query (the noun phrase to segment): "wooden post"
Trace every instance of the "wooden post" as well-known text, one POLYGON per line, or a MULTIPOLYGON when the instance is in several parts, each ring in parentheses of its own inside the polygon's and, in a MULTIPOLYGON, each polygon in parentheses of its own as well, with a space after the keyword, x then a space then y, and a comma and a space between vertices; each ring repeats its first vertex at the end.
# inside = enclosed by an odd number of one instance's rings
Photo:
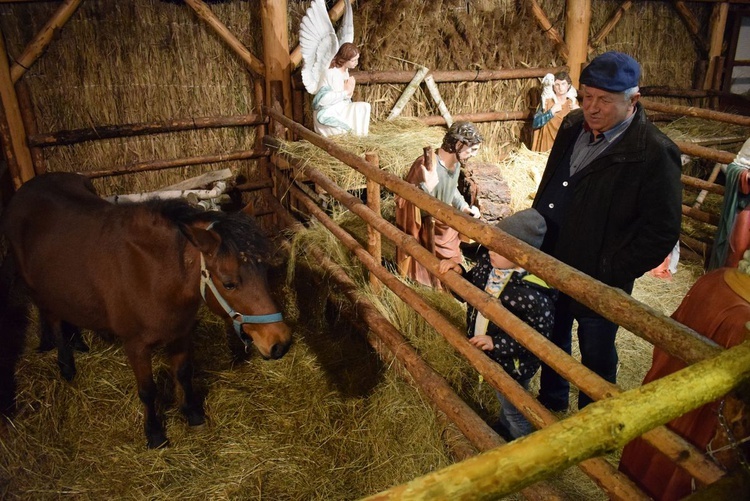
POLYGON ((718 90, 721 86, 714 86, 715 75, 720 75, 723 69, 719 64, 719 57, 721 56, 725 30, 729 8, 728 2, 714 4, 710 21, 710 33, 708 59, 708 68, 703 86, 703 89, 713 89, 718 90))
POLYGON ((38 131, 35 115, 29 89, 25 80, 20 80, 15 85, 22 120, 26 131, 34 170, 36 175, 43 174, 46 170, 46 163, 41 148, 30 145, 30 136, 35 135, 38 131))
MULTIPOLYGON (((367 206, 377 215, 381 216, 381 193, 380 186, 377 182, 373 181, 368 178, 366 186, 367 194, 367 206)), ((367 226, 368 244, 368 251, 377 263, 381 263, 382 259, 382 247, 381 234, 374 228, 370 225, 367 226)), ((366 152, 365 157, 366 161, 379 168, 379 157, 377 152, 366 152)), ((370 277, 370 285, 374 292, 378 293, 381 289, 381 283, 371 272, 370 277)))
POLYGON ((570 68, 570 77, 574 87, 579 87, 579 79, 583 65, 586 61, 588 52, 588 37, 591 18, 591 0, 568 0, 566 10, 566 19, 565 40, 568 51, 568 59, 567 63, 570 68))
POLYGON ((7 126, 9 137, 6 145, 5 152, 9 167, 15 162, 18 168, 16 172, 11 171, 14 187, 18 188, 24 183, 34 177, 35 174, 23 122, 17 97, 10 73, 9 59, 6 48, 4 35, 0 30, 0 100, 5 111, 4 116, 7 126))
POLYGON ((263 38, 263 56, 265 69, 266 95, 266 103, 270 106, 275 106, 272 97, 273 87, 270 82, 280 82, 280 93, 278 97, 285 116, 292 117, 291 94, 291 63, 288 39, 288 4, 287 0, 261 0, 261 15, 263 38))

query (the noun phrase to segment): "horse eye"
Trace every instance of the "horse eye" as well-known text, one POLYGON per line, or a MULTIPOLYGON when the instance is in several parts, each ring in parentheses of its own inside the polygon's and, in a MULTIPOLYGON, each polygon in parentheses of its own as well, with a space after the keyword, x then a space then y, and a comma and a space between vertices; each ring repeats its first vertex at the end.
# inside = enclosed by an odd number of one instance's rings
POLYGON ((229 283, 223 283, 223 288, 224 286, 225 290, 231 291, 235 289, 236 289, 236 283, 232 282, 227 282, 229 283))

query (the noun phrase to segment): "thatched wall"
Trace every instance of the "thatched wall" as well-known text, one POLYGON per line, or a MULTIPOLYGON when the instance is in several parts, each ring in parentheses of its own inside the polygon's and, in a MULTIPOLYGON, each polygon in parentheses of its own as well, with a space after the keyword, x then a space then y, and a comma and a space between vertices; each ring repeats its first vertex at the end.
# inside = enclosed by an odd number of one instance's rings
MULTIPOLYGON (((29 83, 40 132, 100 125, 255 112, 251 79, 242 64, 198 18, 187 5, 157 0, 110 1, 86 0, 42 57, 23 78, 29 83)), ((535 22, 526 2, 505 0, 437 0, 423 3, 404 0, 359 0, 355 2, 355 39, 362 47, 361 70, 413 69, 416 63, 440 70, 488 69, 549 66, 565 64, 535 22)), ((643 84, 689 87, 697 55, 688 32, 666 2, 638 2, 629 10, 598 51, 615 49, 632 53, 644 66, 643 84)), ((249 128, 233 128, 88 143, 44 150, 50 170, 96 170, 150 159, 167 159, 252 148, 254 132, 249 128)), ((439 84, 440 90, 452 113, 497 110, 523 110, 529 107, 529 94, 537 85, 532 79, 489 83, 439 84)), ((0 24, 11 57, 16 57, 60 5, 56 2, 0 4, 0 24)), ((211 9, 252 53, 262 58, 258 0, 211 2, 211 9)), ((126 176, 99 183, 107 193, 151 189, 202 170, 198 167, 174 171, 126 176)), ((357 96, 373 103, 373 120, 383 120, 404 88, 400 85, 361 86, 357 96)), ((489 147, 500 155, 504 145, 517 143, 523 122, 482 124, 489 147)), ((436 107, 423 91, 418 92, 404 112, 405 116, 437 115, 436 107)), ((592 37, 620 2, 597 0, 593 2, 592 37)), ((299 22, 309 2, 289 1, 290 47, 295 47, 299 22)), ((564 3, 550 0, 540 2, 556 29, 564 35, 564 3)), ((710 6, 695 3, 690 6, 701 20, 707 17, 710 6)), ((253 162, 235 162, 230 167, 247 167, 250 178, 257 176, 253 162)))

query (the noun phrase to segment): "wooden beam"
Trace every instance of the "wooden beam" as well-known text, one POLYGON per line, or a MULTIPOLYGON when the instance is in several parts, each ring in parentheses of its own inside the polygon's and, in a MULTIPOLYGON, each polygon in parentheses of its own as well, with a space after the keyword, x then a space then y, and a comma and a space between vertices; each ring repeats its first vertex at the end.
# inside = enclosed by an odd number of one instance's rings
POLYGON ((538 0, 528 0, 531 7, 532 14, 541 28, 548 38, 552 41, 561 57, 567 62, 569 58, 568 48, 557 30, 553 26, 537 1, 538 0))
POLYGON ((590 54, 597 48, 614 28, 627 10, 629 10, 633 2, 630 0, 626 0, 615 10, 593 38, 590 43, 587 52, 590 54))
POLYGON ((280 106, 285 116, 292 117, 291 80, 291 65, 288 41, 288 0, 260 0, 263 43, 263 57, 266 70, 265 75, 266 92, 265 96, 267 105, 272 107, 280 106))
MULTIPOLYGON (((568 69, 566 65, 561 67, 504 69, 496 70, 434 70, 430 72, 436 83, 455 82, 483 82, 501 80, 540 78, 549 73, 554 73, 568 69)), ((409 83, 414 76, 414 71, 403 70, 394 70, 392 71, 354 71, 349 73, 356 78, 357 85, 363 84, 396 84, 409 83)), ((297 83, 295 78, 295 88, 301 88, 301 77, 297 83)))
POLYGON ((225 117, 207 117, 183 118, 164 121, 117 125, 104 125, 81 129, 66 130, 54 132, 29 135, 29 144, 33 147, 44 147, 74 144, 87 141, 138 136, 152 134, 225 127, 261 125, 268 123, 268 118, 257 114, 242 115, 225 117))
MULTIPOLYGON (((527 120, 532 117, 532 112, 528 111, 510 111, 490 112, 453 115, 454 121, 469 121, 477 123, 481 122, 502 121, 527 120)), ((419 117, 418 119, 427 125, 447 125, 446 119, 442 116, 429 116, 427 117, 419 117)))
POLYGON ((654 111, 684 115, 738 125, 745 126, 750 126, 750 117, 689 106, 676 105, 660 103, 648 100, 640 99, 640 102, 645 109, 654 111))
POLYGON ((703 89, 713 89, 718 90, 719 86, 715 86, 716 76, 723 72, 723 68, 721 64, 721 58, 729 7, 729 3, 720 3, 713 6, 710 22, 710 39, 708 51, 708 67, 703 85, 703 89))
POLYGON ((132 163, 121 167, 95 171, 82 172, 78 172, 79 174, 93 178, 122 175, 173 168, 202 164, 227 162, 227 161, 252 159, 266 157, 270 154, 266 151, 244 150, 239 151, 184 158, 168 160, 160 160, 132 163))
POLYGON ((184 0, 196 13, 200 19, 206 22, 223 41, 238 55, 248 68, 257 76, 262 78, 265 74, 265 69, 264 64, 253 55, 230 31, 215 15, 207 5, 201 0, 184 0))
POLYGON ((568 0, 566 3, 566 19, 565 40, 569 55, 567 61, 570 70, 569 75, 575 88, 579 86, 579 79, 583 66, 587 59, 588 53, 588 38, 591 19, 591 0, 568 0))
POLYGON ((80 6, 81 0, 64 0, 62 4, 31 42, 27 46, 21 55, 11 67, 11 78, 14 83, 18 81, 21 77, 35 62, 44 52, 55 36, 80 6))
POLYGON ((693 39, 699 52, 700 52, 704 58, 708 52, 708 45, 700 30, 700 24, 684 1, 674 0, 671 3, 675 10, 683 21, 689 33, 693 39))
MULTIPOLYGON (((330 19, 333 24, 340 19, 343 15, 345 8, 345 0, 339 0, 330 10, 328 13, 330 19)), ((302 63, 302 59, 301 46, 298 44, 290 54, 290 59, 292 66, 292 71, 296 68, 302 63)))
POLYGON ((31 154, 27 142, 26 133, 14 85, 10 73, 9 59, 7 53, 4 34, 0 31, 0 98, 4 111, 4 118, 7 125, 8 142, 5 149, 6 157, 11 156, 7 164, 17 166, 16 172, 11 171, 14 186, 16 189, 35 176, 31 154))
POLYGON ((30 145, 30 136, 37 133, 37 125, 36 118, 31 99, 29 87, 26 80, 19 80, 15 85, 21 115, 26 133, 34 169, 36 175, 43 174, 46 170, 46 162, 41 148, 30 145))

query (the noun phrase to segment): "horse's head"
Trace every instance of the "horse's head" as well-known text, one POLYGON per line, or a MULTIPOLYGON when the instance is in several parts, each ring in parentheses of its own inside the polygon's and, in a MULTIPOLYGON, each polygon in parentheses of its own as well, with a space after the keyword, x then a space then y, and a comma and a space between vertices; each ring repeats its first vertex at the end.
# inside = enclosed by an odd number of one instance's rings
POLYGON ((278 359, 286 353, 291 342, 291 331, 283 321, 279 308, 269 294, 265 266, 268 244, 250 218, 243 214, 235 214, 207 226, 206 223, 196 223, 188 228, 190 239, 201 251, 201 292, 210 309, 219 315, 229 319, 233 322, 235 331, 247 346, 249 337, 264 357, 278 359))

